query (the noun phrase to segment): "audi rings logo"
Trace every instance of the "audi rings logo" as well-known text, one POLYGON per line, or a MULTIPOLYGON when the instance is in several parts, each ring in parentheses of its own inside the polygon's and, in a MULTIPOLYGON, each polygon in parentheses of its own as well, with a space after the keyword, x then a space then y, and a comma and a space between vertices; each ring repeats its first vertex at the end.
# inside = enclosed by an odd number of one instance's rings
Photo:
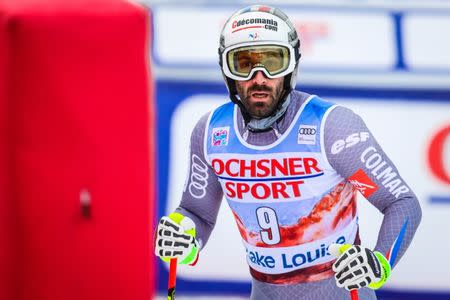
POLYGON ((206 164, 202 161, 200 157, 194 154, 191 159, 190 182, 188 187, 191 195, 195 198, 200 199, 204 197, 206 193, 206 189, 208 177, 208 173, 207 172, 208 168, 206 164))
POLYGON ((298 144, 315 145, 316 143, 316 139, 317 127, 316 125, 312 125, 300 124, 298 131, 298 139, 297 137, 298 144))
POLYGON ((312 135, 316 134, 317 130, 314 128, 300 128, 299 130, 299 134, 308 135, 312 135))

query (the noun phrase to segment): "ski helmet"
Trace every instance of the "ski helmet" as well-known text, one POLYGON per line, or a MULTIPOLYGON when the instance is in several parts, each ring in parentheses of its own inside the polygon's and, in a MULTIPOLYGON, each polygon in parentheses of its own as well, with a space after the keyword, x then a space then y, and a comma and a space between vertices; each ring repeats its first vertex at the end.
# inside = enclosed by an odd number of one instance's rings
POLYGON ((300 42, 295 28, 288 18, 281 10, 271 7, 259 5, 252 5, 236 12, 226 22, 221 33, 219 45, 219 62, 226 85, 230 94, 231 100, 241 106, 241 103, 237 97, 237 92, 235 80, 250 80, 257 71, 261 71, 269 78, 275 78, 284 77, 282 98, 279 103, 282 103, 295 86, 297 70, 300 57, 300 42))

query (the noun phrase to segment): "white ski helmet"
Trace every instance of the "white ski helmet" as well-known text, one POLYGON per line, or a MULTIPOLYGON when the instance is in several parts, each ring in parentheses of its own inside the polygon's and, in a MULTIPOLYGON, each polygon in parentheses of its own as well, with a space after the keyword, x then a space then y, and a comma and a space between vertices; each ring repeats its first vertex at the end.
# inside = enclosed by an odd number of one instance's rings
POLYGON ((219 62, 231 100, 237 104, 241 104, 237 96, 235 80, 248 80, 252 78, 256 71, 262 71, 269 78, 278 78, 284 76, 283 91, 280 101, 282 103, 295 86, 297 70, 300 57, 300 42, 295 28, 286 15, 280 10, 272 7, 259 5, 252 5, 236 12, 226 22, 221 33, 219 45, 219 62))

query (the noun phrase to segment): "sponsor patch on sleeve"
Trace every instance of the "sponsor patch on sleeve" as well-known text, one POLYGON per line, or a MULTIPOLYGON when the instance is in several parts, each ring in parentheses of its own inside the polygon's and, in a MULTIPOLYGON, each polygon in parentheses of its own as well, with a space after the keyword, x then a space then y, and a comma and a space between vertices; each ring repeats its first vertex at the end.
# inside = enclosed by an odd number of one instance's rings
POLYGON ((374 192, 378 190, 378 187, 362 169, 358 169, 358 171, 356 172, 348 178, 348 180, 356 189, 360 191, 363 196, 367 198, 371 196, 374 192))

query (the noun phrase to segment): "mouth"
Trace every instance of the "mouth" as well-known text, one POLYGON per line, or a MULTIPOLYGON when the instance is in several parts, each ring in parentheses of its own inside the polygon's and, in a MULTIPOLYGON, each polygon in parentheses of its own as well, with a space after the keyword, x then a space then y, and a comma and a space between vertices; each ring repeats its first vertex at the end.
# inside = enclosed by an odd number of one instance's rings
POLYGON ((262 91, 254 91, 256 92, 251 92, 250 96, 255 99, 263 100, 269 97, 270 95, 270 93, 262 91))

